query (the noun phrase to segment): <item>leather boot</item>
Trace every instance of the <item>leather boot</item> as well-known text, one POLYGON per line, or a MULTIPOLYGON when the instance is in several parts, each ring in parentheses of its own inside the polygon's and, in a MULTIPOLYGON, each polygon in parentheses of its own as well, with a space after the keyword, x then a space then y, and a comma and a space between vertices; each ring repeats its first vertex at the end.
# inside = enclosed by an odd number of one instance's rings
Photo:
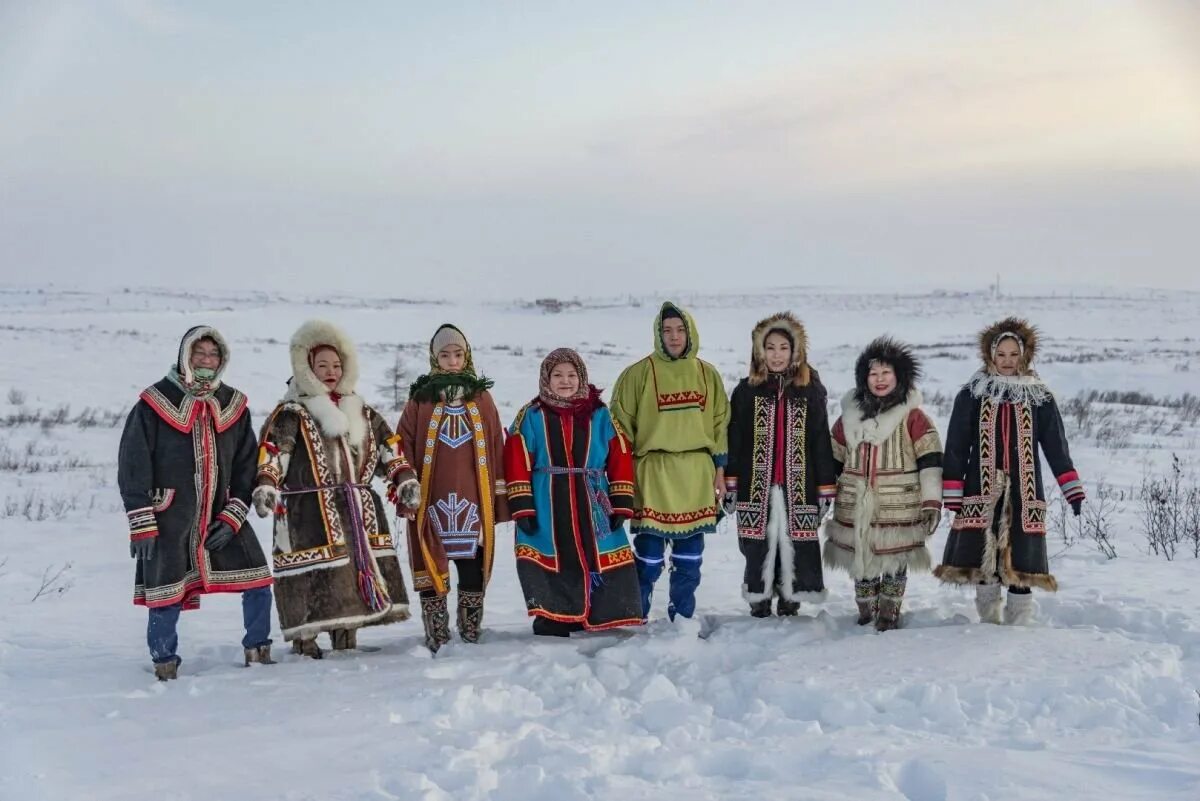
POLYGON ((880 583, 880 578, 864 579, 855 581, 855 599, 859 614, 856 624, 861 625, 868 625, 874 621, 878 610, 880 583))
POLYGON ((332 647, 334 651, 347 650, 353 650, 357 648, 357 629, 336 629, 330 631, 330 635, 332 647))
POLYGON ((313 659, 323 659, 323 652, 318 645, 315 637, 311 638, 297 638, 292 641, 292 649, 295 654, 309 657, 313 659))

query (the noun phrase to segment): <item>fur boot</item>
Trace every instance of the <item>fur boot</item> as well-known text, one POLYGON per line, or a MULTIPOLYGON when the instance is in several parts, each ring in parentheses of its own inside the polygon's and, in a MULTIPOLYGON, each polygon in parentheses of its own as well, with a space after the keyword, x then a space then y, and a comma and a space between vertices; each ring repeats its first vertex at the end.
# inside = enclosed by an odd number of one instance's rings
POLYGON ((480 637, 484 605, 484 593, 458 590, 458 603, 457 626, 461 639, 466 643, 477 643, 480 637))
POLYGON ((163 663, 154 663, 154 670, 157 681, 163 681, 174 680, 178 678, 178 660, 172 660, 172 661, 163 663))
POLYGON ((981 622, 997 624, 1002 623, 1002 608, 1003 604, 1002 593, 1002 586, 996 582, 992 584, 977 584, 975 603, 981 622))
POLYGON ((897 575, 885 575, 880 579, 878 605, 875 627, 877 631, 885 631, 900 628, 900 612, 907 581, 907 574, 901 573, 897 575))
POLYGON ((1004 610, 1004 623, 1011 625, 1028 625, 1033 621, 1035 609, 1032 593, 1023 593, 1019 594, 1007 593, 1007 600, 1004 610))
POLYGON ((316 638, 297 638, 292 641, 292 649, 294 654, 311 657, 313 659, 323 659, 323 652, 317 643, 316 638))
POLYGON ((336 629, 329 632, 333 650, 337 651, 342 650, 353 650, 357 648, 357 629, 336 629))
POLYGON ((253 648, 244 649, 245 666, 248 667, 252 664, 256 663, 266 665, 275 663, 271 655, 271 647, 269 644, 253 648))
POLYGON ((440 647, 450 641, 449 620, 446 596, 425 597, 421 596, 421 611, 425 634, 425 645, 431 652, 436 654, 440 647))
POLYGON ((863 579, 855 582, 855 598, 859 613, 856 623, 860 625, 867 625, 873 622, 878 610, 878 598, 880 590, 880 577, 870 579, 863 579))
POLYGON ((781 596, 776 599, 776 614, 781 617, 788 616, 795 616, 799 614, 800 602, 786 599, 781 596))
POLYGON ((750 613, 752 617, 759 618, 766 618, 772 615, 771 598, 768 598, 750 603, 750 613))

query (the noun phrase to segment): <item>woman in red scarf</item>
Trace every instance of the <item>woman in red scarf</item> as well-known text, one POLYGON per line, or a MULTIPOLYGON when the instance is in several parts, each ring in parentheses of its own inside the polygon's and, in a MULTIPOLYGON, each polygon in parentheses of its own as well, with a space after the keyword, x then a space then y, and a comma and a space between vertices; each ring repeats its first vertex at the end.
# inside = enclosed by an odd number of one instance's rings
POLYGON ((518 574, 536 635, 567 636, 573 631, 602 629, 642 623, 642 610, 633 555, 624 527, 633 510, 633 473, 630 446, 600 399, 600 391, 588 382, 586 367, 577 352, 563 348, 551 352, 541 364, 539 395, 522 409, 510 429, 504 452, 510 514, 517 523, 515 546, 518 574))

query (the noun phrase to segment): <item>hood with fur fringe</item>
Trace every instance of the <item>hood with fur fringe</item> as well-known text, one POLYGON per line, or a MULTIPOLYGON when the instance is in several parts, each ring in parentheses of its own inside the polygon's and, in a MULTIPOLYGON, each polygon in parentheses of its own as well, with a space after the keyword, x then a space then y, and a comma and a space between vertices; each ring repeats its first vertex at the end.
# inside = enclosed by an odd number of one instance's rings
POLYGON ((760 321, 752 331, 752 350, 749 377, 750 386, 760 386, 768 380, 769 372, 766 364, 765 349, 765 339, 773 332, 783 333, 791 342, 792 348, 792 359, 786 374, 790 379, 791 384, 796 387, 807 387, 811 380, 811 369, 807 361, 808 340, 805 328, 801 322, 789 312, 780 312, 760 321))
POLYGON ((979 350, 985 372, 994 372, 993 363, 993 352, 1003 334, 1012 334, 1016 336, 1021 347, 1022 356, 1020 370, 1021 375, 1029 372, 1037 354, 1039 343, 1039 330, 1025 319, 1014 317, 1008 317, 984 328, 979 335, 979 350))
POLYGON ((906 402, 922 374, 921 365, 910 346, 885 335, 869 343, 858 358, 855 367, 855 387, 853 398, 863 414, 864 418, 869 419, 906 402), (893 391, 883 398, 876 397, 868 387, 868 377, 872 362, 886 363, 892 367, 896 375, 897 383, 893 391))
POLYGON ((321 320, 311 320, 300 326, 291 339, 289 350, 293 373, 285 399, 300 403, 314 416, 324 435, 331 437, 347 436, 351 446, 356 447, 364 440, 366 429, 362 398, 355 394, 359 371, 356 349, 353 343, 343 331, 331 323, 321 320), (336 404, 331 396, 331 392, 317 377, 309 364, 309 355, 313 349, 321 345, 332 346, 338 353, 342 362, 343 376, 333 391, 341 396, 336 404))
POLYGON ((221 385, 221 379, 230 361, 230 350, 224 337, 213 326, 199 325, 191 328, 183 335, 177 353, 177 359, 174 368, 174 376, 168 376, 187 392, 211 393, 221 385), (216 369, 214 379, 200 391, 197 387, 191 361, 192 347, 199 341, 206 338, 215 342, 220 353, 220 363, 216 369))

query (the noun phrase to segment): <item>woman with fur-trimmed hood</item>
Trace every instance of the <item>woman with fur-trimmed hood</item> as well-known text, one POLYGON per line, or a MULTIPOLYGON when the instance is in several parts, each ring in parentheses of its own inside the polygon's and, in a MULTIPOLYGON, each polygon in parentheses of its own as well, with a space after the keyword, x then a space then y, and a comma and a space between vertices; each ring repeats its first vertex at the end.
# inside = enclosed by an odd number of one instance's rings
POLYGON ((420 596, 426 644, 433 653, 450 640, 448 602, 450 562, 457 568, 457 627, 463 642, 476 643, 480 637, 486 587, 492 571, 495 548, 495 523, 508 521, 503 463, 503 428, 496 405, 488 391, 493 382, 476 374, 469 342, 458 327, 445 323, 434 333, 429 346, 429 372, 414 381, 397 427, 404 448, 414 461, 420 483, 419 505, 408 514, 408 540, 415 587, 420 596))
POLYGON ((383 503, 371 484, 376 476, 384 478, 400 498, 412 504, 417 498, 417 482, 408 461, 386 420, 355 393, 359 370, 355 346, 343 332, 328 322, 313 319, 296 330, 289 347, 293 372, 286 395, 268 419, 262 431, 257 483, 252 500, 260 517, 274 514, 274 562, 277 610, 283 635, 296 652, 318 659, 323 656, 315 636, 328 631, 334 650, 357 649, 357 628, 403 621, 409 617, 407 594, 383 503))
POLYGON ((1062 418, 1052 393, 1032 368, 1039 344, 1037 329, 1023 319, 1009 317, 982 330, 978 343, 983 366, 957 395, 949 424, 944 471, 945 505, 956 512, 941 564, 934 572, 943 582, 976 586, 976 605, 983 622, 1021 624, 1033 619, 1032 586, 1055 592, 1058 583, 1049 570, 1045 540, 1046 508, 1038 450, 1044 453, 1063 495, 1078 517, 1085 492, 1071 460, 1062 418), (1008 586, 1008 601, 1002 610, 1001 585, 1008 586))
POLYGON ((825 564, 847 571, 854 580, 860 626, 873 622, 879 632, 897 628, 909 570, 928 571, 931 561, 925 540, 936 530, 941 518, 942 447, 932 419, 921 409, 922 396, 915 386, 921 375, 920 365, 909 346, 883 336, 867 345, 855 365, 855 388, 841 400, 842 413, 833 428, 833 449, 839 475, 833 516, 826 522, 825 564))
POLYGON ((808 343, 805 328, 795 317, 785 311, 762 320, 753 328, 750 373, 733 389, 728 433, 729 458, 725 474, 725 510, 736 515, 740 549, 746 561, 742 593, 755 617, 770 617, 773 597, 777 597, 776 612, 782 616, 797 614, 801 600, 824 601, 825 595, 818 530, 821 510, 834 496, 835 469, 826 409, 827 394, 816 371, 807 362, 808 343))

